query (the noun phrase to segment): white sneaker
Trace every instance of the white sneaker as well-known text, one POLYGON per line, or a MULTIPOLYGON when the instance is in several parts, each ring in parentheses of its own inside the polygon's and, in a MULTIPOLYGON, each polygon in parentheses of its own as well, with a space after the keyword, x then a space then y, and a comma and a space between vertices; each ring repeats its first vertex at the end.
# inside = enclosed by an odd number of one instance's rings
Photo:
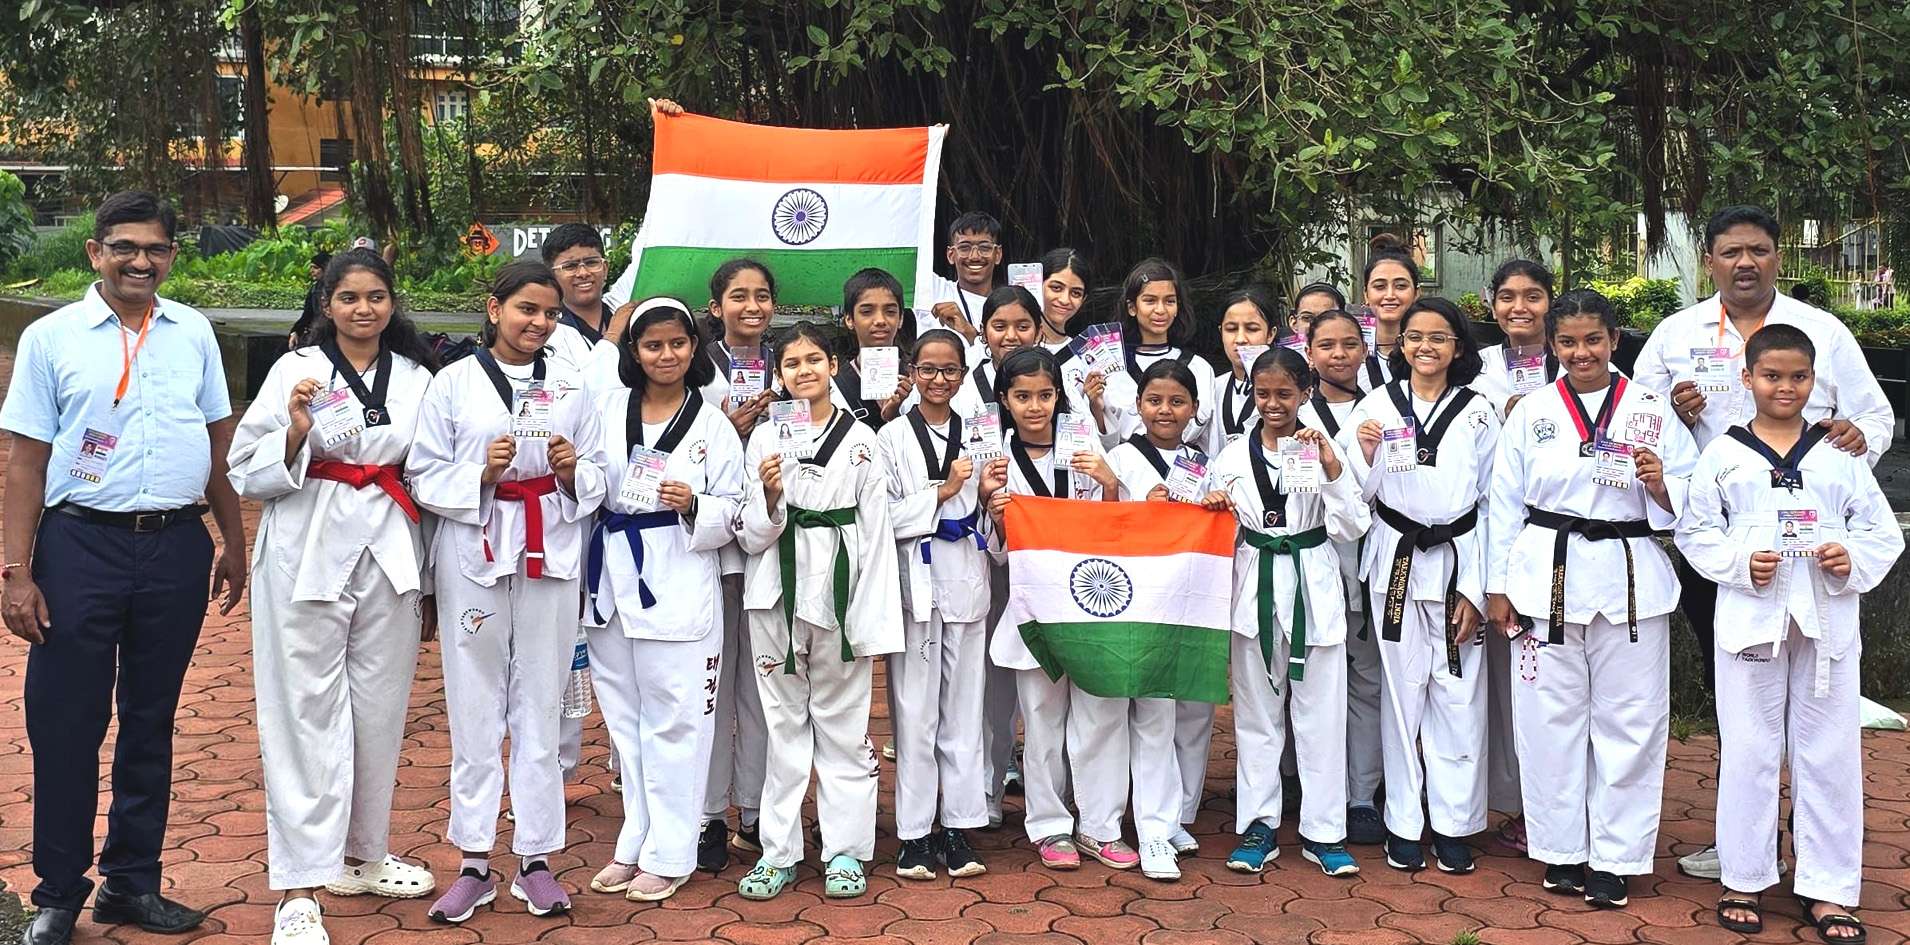
MULTIPOLYGON (((1692 878, 1720 881, 1722 872, 1718 851, 1716 845, 1709 845, 1702 850, 1678 859, 1678 869, 1692 878)), ((1788 873, 1788 864, 1780 858, 1777 864, 1779 877, 1788 873)))
POLYGON ((313 898, 284 898, 275 909, 274 927, 271 939, 272 945, 329 945, 329 937, 322 923, 321 909, 313 898))
POLYGON ((1142 842, 1139 849, 1141 873, 1148 878, 1163 881, 1175 881, 1181 879, 1181 873, 1178 863, 1178 855, 1172 843, 1166 840, 1151 840, 1142 842))
POLYGON ((405 899, 420 898, 435 891, 435 880, 428 869, 404 861, 393 855, 388 854, 382 861, 365 863, 357 866, 346 864, 343 875, 326 885, 326 889, 335 895, 350 896, 369 893, 390 898, 405 899))
POLYGON ((1199 853, 1200 847, 1198 841, 1182 826, 1177 828, 1169 840, 1177 855, 1195 855, 1199 853))

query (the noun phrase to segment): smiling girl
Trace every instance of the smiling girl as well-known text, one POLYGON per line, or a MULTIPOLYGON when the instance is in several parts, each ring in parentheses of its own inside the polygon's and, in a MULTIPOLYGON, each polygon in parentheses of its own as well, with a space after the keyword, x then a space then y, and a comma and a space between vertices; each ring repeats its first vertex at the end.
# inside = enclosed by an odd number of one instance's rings
POLYGON ((1494 408, 1465 385, 1476 375, 1480 361, 1465 318, 1449 300, 1433 298, 1416 301, 1404 318, 1399 347, 1390 360, 1395 379, 1358 403, 1341 441, 1376 515, 1365 545, 1362 576, 1372 591, 1369 604, 1379 631, 1385 697, 1382 703, 1382 757, 1390 802, 1385 809, 1387 861, 1397 869, 1415 871, 1425 867, 1420 837, 1426 825, 1417 797, 1427 794, 1437 864, 1446 872, 1471 872, 1474 858, 1462 839, 1484 828, 1484 665, 1481 650, 1474 645, 1484 598, 1482 503, 1499 426, 1494 408))
POLYGON ((1676 525, 1697 458, 1695 443, 1664 394, 1630 382, 1610 367, 1619 327, 1610 303, 1594 292, 1565 293, 1550 307, 1545 327, 1564 376, 1522 399, 1509 415, 1497 452, 1491 486, 1492 535, 1487 582, 1489 622, 1505 637, 1515 638, 1522 671, 1511 689, 1518 749, 1526 775, 1523 792, 1530 856, 1546 864, 1545 887, 1607 908, 1627 904, 1627 876, 1651 873, 1655 855, 1669 719, 1669 616, 1678 604, 1679 586, 1670 557, 1650 534, 1676 525))
POLYGON ((1219 377, 1208 395, 1218 422, 1210 424, 1206 444, 1209 455, 1217 456, 1222 449, 1244 436, 1252 425, 1255 407, 1248 370, 1252 366, 1242 362, 1241 346, 1265 347, 1275 344, 1277 332, 1272 303, 1256 288, 1243 288, 1229 295, 1224 302, 1220 322, 1220 333, 1223 352, 1232 369, 1226 376, 1219 377))
MULTIPOLYGON (((1120 441, 1140 430, 1141 421, 1134 411, 1144 371, 1159 360, 1173 360, 1189 367, 1201 392, 1215 389, 1213 367, 1187 347, 1195 332, 1194 316, 1183 307, 1190 302, 1179 271, 1167 261, 1152 257, 1134 266, 1123 283, 1122 335, 1127 370, 1107 379, 1108 388, 1104 400, 1105 433, 1120 441)), ((1212 404, 1202 404, 1184 434, 1190 442, 1202 443, 1212 416, 1212 404)))
POLYGON ((632 901, 657 901, 671 897, 694 870, 713 730, 709 701, 718 679, 722 642, 719 550, 731 542, 742 482, 742 446, 728 420, 695 391, 714 374, 686 306, 674 299, 656 298, 639 303, 621 339, 620 388, 601 394, 602 451, 611 461, 605 503, 590 537, 585 610, 593 683, 621 766, 624 819, 611 860, 590 883, 596 892, 623 892, 632 901), (662 479, 650 492, 635 487, 639 453, 663 460, 662 479))
MULTIPOLYGON (((1082 832, 1089 837, 1119 836, 1120 821, 1131 780, 1141 871, 1151 879, 1179 879, 1178 856, 1198 852, 1198 843, 1182 825, 1193 821, 1202 794, 1213 716, 1212 703, 1158 699, 1109 698, 1077 691, 1070 720, 1070 741, 1091 742, 1113 732, 1122 737, 1094 753, 1095 768, 1082 770, 1076 793, 1082 814, 1082 832), (1114 766, 1116 759, 1128 761, 1125 770, 1114 766), (1173 767, 1160 762, 1171 755, 1173 767)), ((1124 501, 1164 501, 1169 498, 1166 481, 1177 460, 1186 459, 1205 466, 1208 456, 1184 442, 1185 432, 1199 405, 1198 382, 1187 366, 1166 358, 1151 365, 1144 374, 1136 406, 1142 429, 1109 451, 1108 461, 1119 483, 1119 497, 1124 501)), ((1209 507, 1224 507, 1225 501, 1216 496, 1209 507)))
POLYGON ((403 312, 388 263, 371 251, 355 250, 331 258, 319 283, 320 313, 313 345, 285 354, 275 363, 234 434, 227 475, 241 496, 264 503, 252 566, 253 647, 260 744, 267 797, 269 883, 286 894, 275 915, 275 940, 309 941, 324 934, 313 887, 323 884, 339 895, 368 893, 403 898, 427 895, 435 886, 429 871, 388 853, 389 820, 400 745, 420 640, 436 637, 436 606, 422 579, 426 560, 418 511, 400 481, 435 360, 403 312), (337 401, 347 415, 367 422, 342 440, 326 437, 315 422, 314 400, 337 401))
POLYGON ((1085 303, 1091 285, 1092 273, 1085 258, 1075 249, 1061 248, 1050 251, 1041 258, 1043 274, 1039 344, 1054 354, 1063 371, 1063 385, 1071 402, 1086 404, 1099 429, 1103 425, 1102 400, 1105 390, 1106 378, 1088 372, 1072 347, 1072 325, 1085 303))
POLYGON ((538 262, 519 261, 500 268, 492 287, 479 351, 439 373, 427 390, 407 468, 419 502, 441 518, 432 547, 438 595, 449 626, 443 640, 445 692, 452 747, 450 842, 463 852, 458 879, 430 910, 434 921, 460 923, 497 894, 489 864, 505 777, 500 752, 507 734, 511 742, 509 780, 516 823, 511 847, 522 859, 509 891, 538 916, 568 911, 569 897, 551 873, 547 857, 564 845, 564 797, 557 751, 560 701, 575 640, 584 531, 581 527, 605 497, 606 477, 599 416, 574 375, 545 355, 545 344, 558 321, 557 279, 538 262))
POLYGON ((801 806, 814 768, 826 895, 832 898, 861 896, 867 889, 863 863, 874 856, 876 802, 875 755, 867 736, 873 657, 901 650, 903 635, 887 476, 878 458, 876 433, 830 403, 831 379, 840 367, 825 330, 807 322, 796 325, 778 349, 777 373, 788 397, 808 402, 815 455, 800 460, 780 453, 779 431, 764 424, 748 441, 740 543, 749 556, 744 601, 769 738, 761 823, 762 859, 739 883, 739 893, 751 899, 771 899, 792 884, 803 852, 801 806))
POLYGON ((1329 541, 1356 543, 1369 525, 1369 513, 1353 475, 1347 475, 1330 437, 1297 421, 1312 380, 1304 359, 1291 349, 1275 348, 1263 353, 1253 366, 1253 394, 1260 420, 1249 437, 1228 447, 1210 470, 1209 480, 1229 498, 1239 524, 1242 543, 1236 557, 1232 618, 1232 686, 1237 747, 1236 829, 1242 837, 1226 864, 1233 870, 1258 873, 1277 852, 1274 839, 1283 813, 1282 753, 1288 738, 1288 713, 1302 789, 1299 828, 1303 856, 1330 876, 1357 873, 1359 868, 1343 845, 1346 831, 1346 607, 1338 556, 1329 541), (1283 475, 1278 449, 1286 438, 1310 445, 1317 451, 1321 478, 1314 492, 1291 488, 1283 475))
POLYGON ((867 268, 856 272, 843 286, 842 320, 855 342, 853 350, 844 354, 849 358, 834 382, 843 401, 862 422, 876 430, 897 417, 912 388, 909 371, 898 369, 896 387, 887 391, 863 390, 859 353, 866 348, 889 347, 907 348, 913 345, 916 331, 913 311, 902 307, 903 287, 894 276, 881 269, 867 268))
MULTIPOLYGON (((1354 629, 1346 641, 1348 664, 1347 738, 1347 836, 1350 843, 1369 845, 1382 843, 1386 836, 1377 804, 1377 792, 1382 776, 1381 726, 1381 670, 1377 635, 1372 632, 1361 577, 1361 542, 1334 542, 1340 558, 1347 610, 1347 624, 1354 629)), ((1308 353, 1315 379, 1312 395, 1298 410, 1301 425, 1323 431, 1345 449, 1344 431, 1349 430, 1353 410, 1364 395, 1359 386, 1362 365, 1367 362, 1367 349, 1358 320, 1341 309, 1318 311, 1309 322, 1308 353)))
POLYGON ((920 402, 877 437, 888 476, 905 617, 903 651, 888 657, 888 683, 892 692, 896 749, 896 824, 902 846, 895 871, 906 879, 933 879, 938 862, 957 878, 986 872, 963 832, 989 823, 983 776, 983 700, 990 587, 989 559, 978 530, 980 477, 966 449, 965 419, 949 405, 965 376, 965 344, 956 332, 932 328, 915 345, 912 362, 920 402))
POLYGON ((1374 237, 1362 277, 1364 303, 1376 320, 1374 338, 1362 385, 1370 390, 1378 387, 1391 377, 1391 356, 1396 353, 1404 319, 1419 299, 1420 270, 1398 237, 1387 232, 1374 237))
POLYGON ((1515 258, 1500 265, 1491 278, 1489 288, 1493 317, 1506 336, 1503 343, 1481 349, 1482 371, 1472 386, 1488 398, 1504 417, 1523 396, 1557 380, 1560 362, 1547 345, 1546 316, 1553 299, 1553 275, 1543 264, 1515 258), (1510 363, 1516 356, 1523 363, 1516 365, 1510 363), (1521 369, 1515 379, 1513 367, 1521 369))
MULTIPOLYGON (((1025 830, 1044 867, 1057 870, 1078 869, 1082 849, 1112 868, 1130 869, 1139 861, 1134 851, 1119 841, 1117 829, 1112 840, 1091 839, 1084 834, 1069 839, 1076 823, 1065 802, 1070 760, 1079 786, 1084 771, 1097 770, 1091 746, 1068 736, 1072 687, 1067 679, 1050 680, 1014 627, 997 627, 989 639, 989 657, 992 664, 1014 672, 1026 743, 1023 759, 1025 830)), ((1004 435, 1003 456, 986 466, 979 490, 987 494, 989 554, 998 562, 1007 559, 1001 517, 1012 495, 1116 501, 1119 483, 1094 441, 1087 450, 1063 457, 1055 453, 1055 417, 1071 407, 1060 386, 1060 372, 1052 355, 1037 346, 1016 351, 1004 360, 995 384, 1010 428, 1004 435)), ((1094 746, 1110 739, 1103 731, 1094 746)), ((1126 771, 1124 754, 1118 770, 1126 771)))

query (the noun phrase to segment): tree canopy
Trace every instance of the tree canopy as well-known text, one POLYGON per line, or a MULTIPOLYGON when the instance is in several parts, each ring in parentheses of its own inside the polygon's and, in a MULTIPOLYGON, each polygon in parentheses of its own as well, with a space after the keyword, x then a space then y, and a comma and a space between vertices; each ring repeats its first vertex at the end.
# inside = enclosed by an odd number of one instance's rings
POLYGON ((820 128, 946 122, 951 128, 942 177, 949 210, 986 209, 1001 217, 1018 252, 1072 243, 1115 265, 1160 252, 1195 272, 1292 271, 1326 235, 1346 236, 1359 220, 1483 223, 1530 247, 1547 238, 1579 262, 1645 212, 1651 244, 1660 245, 1671 212, 1697 216, 1726 201, 1760 201, 1787 217, 1887 220, 1899 253, 1910 243, 1910 8, 1898 0, 1803 0, 1775 7, 1708 0, 1241 0, 1220 5, 1161 0, 1014 2, 1007 0, 541 0, 509 36, 495 29, 520 11, 501 0, 126 0, 102 6, 73 0, 29 0, 1 38, 7 114, 59 117, 82 131, 73 153, 84 162, 153 166, 171 154, 124 94, 150 95, 185 137, 206 126, 203 97, 165 71, 217 41, 201 24, 217 13, 228 30, 256 15, 270 66, 283 81, 342 90, 358 108, 353 199, 375 226, 424 242, 468 222, 433 213, 433 197, 471 213, 487 205, 496 175, 529 149, 578 175, 567 205, 541 208, 615 223, 641 215, 648 188, 649 96, 670 96, 696 112, 820 128), (431 161, 407 67, 416 54, 401 38, 419 18, 467 39, 452 56, 479 94, 479 111, 462 131, 462 160, 431 161), (63 66, 31 58, 56 45, 63 66))

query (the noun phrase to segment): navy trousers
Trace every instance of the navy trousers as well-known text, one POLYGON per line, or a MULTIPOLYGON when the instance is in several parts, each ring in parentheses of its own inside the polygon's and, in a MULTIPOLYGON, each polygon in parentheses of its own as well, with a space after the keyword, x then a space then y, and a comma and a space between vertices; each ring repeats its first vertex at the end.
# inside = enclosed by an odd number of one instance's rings
POLYGON ((183 678, 194 652, 207 608, 213 544, 202 519, 190 518, 149 534, 93 523, 50 510, 42 514, 33 561, 33 578, 47 601, 51 622, 43 644, 31 647, 25 681, 25 718, 33 759, 33 864, 40 881, 31 898, 36 906, 79 909, 92 891, 93 829, 100 793, 99 752, 116 706, 119 724, 111 773, 112 797, 98 871, 116 892, 131 894, 160 891, 160 857, 169 811, 174 719, 183 678))

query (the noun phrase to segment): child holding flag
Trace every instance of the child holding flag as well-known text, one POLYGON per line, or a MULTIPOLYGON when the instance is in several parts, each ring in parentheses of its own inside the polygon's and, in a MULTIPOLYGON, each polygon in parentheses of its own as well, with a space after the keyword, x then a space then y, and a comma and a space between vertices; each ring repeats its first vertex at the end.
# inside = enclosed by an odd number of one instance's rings
POLYGON ((1233 870, 1257 873, 1278 853, 1274 838, 1283 813, 1283 779, 1279 770, 1289 711, 1302 790, 1299 829, 1303 856, 1333 877, 1359 872, 1343 843, 1346 831, 1346 596, 1334 542, 1355 543, 1370 525, 1370 514, 1353 476, 1347 475, 1329 436, 1297 420, 1314 379, 1301 354, 1288 348, 1272 348, 1256 359, 1251 377, 1260 423, 1246 438, 1226 448, 1210 472, 1210 482, 1229 498, 1242 531, 1234 577, 1232 680, 1237 756, 1236 827, 1242 838, 1226 863, 1233 870))
POLYGON ((827 897, 858 897, 867 890, 863 863, 874 856, 877 760, 867 735, 873 657, 902 649, 901 610, 886 472, 878 461, 876 434, 830 402, 832 377, 839 367, 826 333, 811 323, 799 323, 778 349, 777 372, 789 399, 807 406, 807 415, 758 426, 747 447, 740 543, 748 555, 744 602, 769 737, 761 821, 762 859, 738 884, 746 899, 771 899, 792 884, 803 847, 801 809, 813 764, 818 780, 817 801, 827 897))
MULTIPOLYGON (((1012 495, 1115 501, 1120 485, 1103 457, 1096 436, 1071 444, 1073 452, 1062 454, 1057 438, 1057 415, 1067 415, 1070 405, 1061 388, 1060 371, 1051 353, 1039 347, 1020 348, 1003 360, 995 389, 1012 428, 1004 436, 1004 455, 987 465, 979 488, 989 512, 989 551, 999 561, 1006 559, 1002 516, 1012 495)), ((1072 687, 1067 679, 1049 679, 1014 626, 998 626, 988 642, 991 663, 1014 672, 1026 743, 1022 764, 1026 831, 1045 868, 1060 870, 1078 869, 1081 849, 1110 867, 1127 870, 1138 863, 1138 855, 1118 838, 1118 823, 1111 840, 1080 834, 1070 840, 1075 824, 1064 800, 1070 758, 1078 765, 1086 761, 1076 745, 1067 743, 1072 687)))

